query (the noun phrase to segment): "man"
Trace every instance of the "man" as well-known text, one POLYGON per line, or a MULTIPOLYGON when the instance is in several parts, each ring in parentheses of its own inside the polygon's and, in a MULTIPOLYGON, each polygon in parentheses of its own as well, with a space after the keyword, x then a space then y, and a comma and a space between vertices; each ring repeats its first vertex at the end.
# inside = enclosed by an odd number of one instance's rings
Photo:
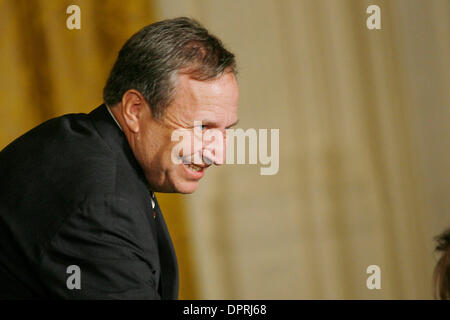
POLYGON ((224 155, 217 151, 218 139, 204 141, 203 135, 209 130, 223 132, 237 122, 238 91, 234 56, 223 47, 221 42, 195 21, 185 17, 162 21, 145 27, 130 38, 121 50, 104 89, 104 104, 87 114, 70 114, 47 121, 11 143, 0 154, 0 297, 12 299, 24 298, 127 299, 178 299, 178 268, 173 246, 157 201, 152 192, 193 193, 209 165, 223 163, 224 155), (173 149, 181 142, 172 138, 173 132, 192 132, 188 147, 180 148, 175 155, 181 162, 173 161, 173 149), (196 120, 202 124, 194 126, 196 120))

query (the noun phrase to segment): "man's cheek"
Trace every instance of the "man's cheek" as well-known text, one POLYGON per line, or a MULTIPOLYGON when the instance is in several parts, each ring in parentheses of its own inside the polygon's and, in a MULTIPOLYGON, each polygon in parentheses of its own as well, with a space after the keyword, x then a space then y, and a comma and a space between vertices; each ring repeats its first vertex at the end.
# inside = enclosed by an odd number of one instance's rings
POLYGON ((190 154, 192 147, 192 136, 189 131, 183 130, 173 130, 169 144, 171 161, 175 164, 179 164, 183 162, 183 158, 190 154))

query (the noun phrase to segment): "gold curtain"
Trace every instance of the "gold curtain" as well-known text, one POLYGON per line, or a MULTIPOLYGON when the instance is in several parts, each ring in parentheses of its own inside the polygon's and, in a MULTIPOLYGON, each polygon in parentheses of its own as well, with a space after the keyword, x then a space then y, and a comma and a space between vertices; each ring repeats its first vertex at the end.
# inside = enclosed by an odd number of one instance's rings
MULTIPOLYGON (((0 40, 0 68, 2 76, 0 80, 0 144, 1 148, 30 129, 48 119, 67 113, 88 112, 102 103, 102 90, 109 72, 120 48, 130 36, 144 26, 155 21, 155 13, 152 1, 144 0, 123 1, 119 0, 61 0, 57 1, 37 0, 0 0, 0 29, 2 33, 0 40), (66 20, 69 16, 65 10, 70 5, 78 5, 81 10, 81 29, 69 30, 66 26, 66 20)), ((189 264, 190 255, 184 251, 188 248, 183 236, 186 232, 182 223, 184 215, 182 198, 176 196, 158 195, 170 229, 173 235, 180 266, 180 298, 195 298, 195 284, 192 279, 189 264)))

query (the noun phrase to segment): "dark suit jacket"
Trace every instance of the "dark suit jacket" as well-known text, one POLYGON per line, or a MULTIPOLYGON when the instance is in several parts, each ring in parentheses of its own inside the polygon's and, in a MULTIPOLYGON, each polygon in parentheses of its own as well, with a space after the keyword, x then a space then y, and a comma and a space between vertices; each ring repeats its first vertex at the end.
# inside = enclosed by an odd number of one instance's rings
POLYGON ((124 135, 115 122, 104 105, 87 114, 70 114, 50 120, 33 129, 10 144, 0 154, 0 298, 27 299, 37 298, 102 299, 178 299, 178 271, 175 252, 162 215, 156 200, 156 218, 152 212, 151 196, 145 177, 130 148, 124 135), (66 282, 73 274, 68 272, 71 265, 80 267, 81 289, 69 289, 66 282))

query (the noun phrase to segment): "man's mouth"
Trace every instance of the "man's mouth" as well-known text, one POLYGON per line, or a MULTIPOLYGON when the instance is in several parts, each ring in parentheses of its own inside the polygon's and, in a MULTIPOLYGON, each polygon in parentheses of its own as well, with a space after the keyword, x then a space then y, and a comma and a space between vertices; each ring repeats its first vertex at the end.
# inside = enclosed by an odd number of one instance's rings
POLYGON ((196 165, 194 164, 185 164, 185 166, 194 171, 199 172, 203 170, 205 168, 196 165))
POLYGON ((189 179, 198 180, 202 178, 205 172, 205 169, 208 167, 204 166, 196 165, 192 163, 183 163, 183 167, 185 168, 185 172, 187 173, 187 177, 189 177, 189 179))

